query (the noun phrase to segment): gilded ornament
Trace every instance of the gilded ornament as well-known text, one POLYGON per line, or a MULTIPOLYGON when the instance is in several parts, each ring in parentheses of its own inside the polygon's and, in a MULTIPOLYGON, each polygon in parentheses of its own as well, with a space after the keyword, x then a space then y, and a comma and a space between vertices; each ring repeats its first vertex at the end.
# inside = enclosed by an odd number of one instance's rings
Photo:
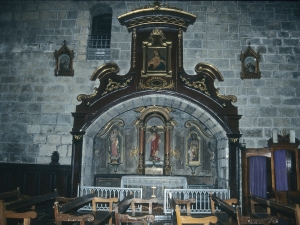
POLYGON ((137 156, 139 155, 139 151, 136 147, 135 149, 130 150, 130 157, 137 156))
POLYGON ((218 87, 216 93, 218 97, 219 98, 223 100, 231 100, 232 104, 233 103, 237 101, 237 97, 233 95, 229 95, 225 96, 226 95, 221 95, 219 92, 220 89, 218 87))
POLYGON ((108 93, 108 92, 112 92, 111 91, 126 87, 126 85, 127 87, 129 82, 130 84, 130 81, 134 78, 132 77, 131 77, 128 79, 122 84, 112 81, 113 80, 109 78, 108 80, 109 82, 101 96, 102 96, 108 93))
POLYGON ((163 89, 174 89, 175 87, 175 85, 173 81, 171 80, 169 84, 168 84, 166 80, 165 80, 160 77, 153 77, 149 79, 148 79, 145 84, 141 80, 139 84, 139 88, 142 89, 160 90, 163 89))
POLYGON ((78 140, 82 139, 83 135, 74 135, 74 137, 77 141, 78 140))
POLYGON ((182 52, 181 48, 182 42, 181 44, 182 38, 182 31, 183 30, 179 29, 178 36, 178 66, 180 67, 182 66, 181 61, 182 63, 182 56, 181 58, 182 52))
POLYGON ((210 96, 210 94, 206 86, 205 82, 205 78, 204 78, 200 81, 193 81, 192 83, 186 80, 186 78, 185 78, 181 76, 180 77, 184 83, 190 87, 194 87, 192 88, 198 89, 202 92, 209 96, 210 96))
POLYGON ((231 142, 236 143, 237 142, 239 138, 230 138, 230 140, 231 142))
POLYGON ((98 88, 96 87, 93 89, 95 90, 94 93, 90 94, 91 95, 82 94, 78 95, 77 98, 78 101, 81 101, 85 99, 89 99, 92 98, 97 95, 98 91, 98 88))
POLYGON ((170 154, 171 156, 176 158, 177 159, 181 158, 180 157, 180 152, 179 151, 175 149, 171 149, 170 152, 170 154))

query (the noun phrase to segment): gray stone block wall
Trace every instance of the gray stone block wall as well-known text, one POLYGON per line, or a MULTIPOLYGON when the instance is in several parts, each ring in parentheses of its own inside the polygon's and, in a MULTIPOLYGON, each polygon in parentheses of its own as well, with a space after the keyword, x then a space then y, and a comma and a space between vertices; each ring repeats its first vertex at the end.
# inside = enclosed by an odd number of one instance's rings
MULTIPOLYGON (((72 128, 73 120, 71 114, 79 103, 76 99, 77 95, 93 93, 93 88, 99 85, 98 81, 93 82, 89 79, 94 70, 107 61, 86 61, 87 40, 91 23, 90 8, 100 1, 32 1, 2 0, 0 6, 0 161, 5 162, 40 163, 49 163, 52 151, 60 151, 60 164, 70 164, 72 138, 69 132, 72 128), (69 48, 75 52, 74 67, 75 73, 74 77, 54 77, 55 62, 53 53, 60 48, 65 39, 69 48)), ((247 147, 265 147, 273 129, 296 130, 296 137, 300 138, 299 120, 300 108, 299 86, 300 82, 300 3, 296 1, 255 1, 161 1, 197 15, 197 21, 184 32, 184 68, 190 74, 195 74, 194 67, 198 62, 206 62, 218 68, 224 78, 224 82, 217 82, 215 86, 220 87, 220 94, 235 94, 239 100, 235 103, 241 116, 240 129, 247 147), (252 49, 261 53, 260 69, 262 78, 258 80, 240 80, 241 63, 239 59, 241 51, 245 51, 250 41, 252 49)), ((151 1, 101 1, 101 4, 107 4, 112 7, 113 16, 111 54, 110 61, 117 63, 120 68, 120 74, 126 74, 130 65, 129 58, 130 54, 131 34, 118 23, 117 16, 127 12, 134 8, 153 2, 151 1)))

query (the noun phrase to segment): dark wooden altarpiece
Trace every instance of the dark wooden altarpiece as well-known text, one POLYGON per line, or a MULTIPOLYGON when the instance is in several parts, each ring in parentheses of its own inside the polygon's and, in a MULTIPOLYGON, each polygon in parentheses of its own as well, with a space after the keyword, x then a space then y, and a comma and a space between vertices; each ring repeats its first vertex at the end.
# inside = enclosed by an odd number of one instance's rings
MULTIPOLYGON (((236 96, 223 96, 214 85, 214 80, 223 81, 223 77, 217 68, 207 63, 198 63, 195 67, 196 75, 190 75, 185 72, 183 66, 183 34, 189 25, 193 24, 196 20, 196 16, 174 7, 154 3, 124 14, 118 17, 119 22, 132 33, 131 60, 131 66, 129 72, 123 76, 118 75, 119 67, 113 63, 104 64, 94 71, 91 77, 92 81, 100 80, 100 84, 93 94, 81 94, 76 98, 82 103, 76 106, 76 112, 72 113, 75 121, 71 132, 73 136, 72 169, 72 194, 76 196, 77 186, 80 181, 83 139, 86 129, 101 115, 113 106, 133 98, 155 94, 160 94, 176 96, 188 101, 206 110, 225 130, 229 139, 229 166, 231 197, 238 197, 239 193, 238 166, 239 152, 238 148, 240 135, 239 128, 239 122, 240 116, 236 107, 231 104, 236 101, 236 96), (155 54, 159 54, 163 62, 159 65, 151 65, 150 61, 155 54)), ((168 131, 166 135, 164 175, 170 175, 169 165, 170 151, 168 131)), ((140 145, 139 150, 139 174, 144 174, 143 165, 144 152, 140 145)), ((145 131, 140 125, 139 136, 143 137, 145 131)))

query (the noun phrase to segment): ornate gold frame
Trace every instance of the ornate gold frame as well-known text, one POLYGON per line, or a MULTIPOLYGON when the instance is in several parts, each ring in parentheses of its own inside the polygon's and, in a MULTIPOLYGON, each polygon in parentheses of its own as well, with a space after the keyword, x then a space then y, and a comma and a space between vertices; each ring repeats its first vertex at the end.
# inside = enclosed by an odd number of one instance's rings
POLYGON ((259 79, 261 78, 261 74, 259 68, 259 64, 260 56, 259 51, 257 54, 250 46, 250 42, 249 45, 245 52, 243 54, 242 51, 240 56, 241 64, 241 79, 259 79))
POLYGON ((189 165, 195 165, 200 166, 201 164, 201 139, 199 135, 195 132, 191 132, 186 138, 186 164, 189 165), (193 134, 196 138, 195 142, 196 141, 198 145, 198 147, 197 152, 194 153, 196 157, 196 161, 195 159, 191 160, 190 159, 189 155, 192 150, 191 143, 191 141, 193 134))
POLYGON ((157 28, 151 32, 151 33, 149 37, 150 41, 148 42, 143 42, 143 68, 141 72, 141 77, 157 76, 172 77, 171 64, 171 54, 172 42, 166 42, 165 39, 166 39, 162 31, 157 28), (156 50, 163 59, 164 63, 163 63, 165 68, 156 70, 157 69, 151 69, 148 67, 148 63, 156 50))
POLYGON ((55 50, 54 55, 56 62, 56 67, 54 71, 54 75, 57 76, 69 76, 73 77, 74 75, 73 64, 74 52, 67 47, 66 42, 65 40, 64 43, 62 47, 57 51, 58 50, 55 50))

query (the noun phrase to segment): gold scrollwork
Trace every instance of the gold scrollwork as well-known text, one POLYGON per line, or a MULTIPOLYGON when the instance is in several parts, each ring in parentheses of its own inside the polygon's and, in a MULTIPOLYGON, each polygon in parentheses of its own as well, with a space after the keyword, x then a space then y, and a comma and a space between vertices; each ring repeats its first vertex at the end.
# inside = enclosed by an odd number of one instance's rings
POLYGON ((179 151, 175 149, 171 149, 170 152, 171 157, 176 157, 174 158, 179 159, 180 157, 180 152, 179 151))
POLYGON ((185 78, 181 76, 180 77, 184 83, 190 87, 192 87, 198 89, 202 92, 203 92, 207 95, 210 96, 210 94, 206 86, 205 82, 205 78, 204 78, 200 81, 193 81, 192 83, 186 80, 186 78, 185 78))
POLYGON ((225 96, 226 95, 221 95, 219 92, 219 90, 221 89, 217 88, 216 93, 218 97, 219 98, 225 100, 231 100, 232 104, 233 103, 237 101, 237 97, 233 95, 229 95, 225 96))
POLYGON ((74 137, 77 141, 78 140, 82 139, 83 135, 74 135, 74 137))
POLYGON ((96 87, 93 89, 95 90, 94 93, 90 94, 91 95, 82 94, 78 95, 77 98, 78 101, 82 101, 84 99, 89 99, 97 95, 98 91, 98 88, 96 87))
POLYGON ((237 142, 239 138, 230 138, 230 140, 231 142, 236 143, 237 142))
POLYGON ((138 148, 136 148, 131 150, 130 151, 130 157, 137 156, 139 155, 139 152, 138 148))
POLYGON ((134 77, 130 77, 130 78, 126 80, 123 84, 118 83, 113 81, 109 78, 108 80, 109 82, 101 96, 102 96, 114 90, 116 90, 120 88, 124 88, 124 87, 128 86, 128 84, 133 78, 134 77))
POLYGON ((146 16, 148 17, 137 18, 139 19, 129 21, 129 25, 128 28, 133 28, 141 25, 148 24, 158 23, 163 24, 163 23, 175 25, 182 27, 187 28, 187 25, 186 25, 184 20, 183 19, 167 16, 146 16))
POLYGON ((141 80, 139 84, 139 88, 142 89, 160 90, 163 89, 174 89, 175 87, 175 85, 173 81, 171 80, 169 84, 168 84, 166 80, 165 80, 160 77, 153 77, 149 79, 148 79, 145 84, 141 80))
POLYGON ((183 10, 177 7, 171 6, 167 4, 162 4, 159 2, 155 2, 152 4, 148 4, 144 6, 137 8, 136 8, 131 11, 135 11, 144 9, 148 9, 161 10, 159 9, 163 8, 171 9, 181 11, 183 10))

